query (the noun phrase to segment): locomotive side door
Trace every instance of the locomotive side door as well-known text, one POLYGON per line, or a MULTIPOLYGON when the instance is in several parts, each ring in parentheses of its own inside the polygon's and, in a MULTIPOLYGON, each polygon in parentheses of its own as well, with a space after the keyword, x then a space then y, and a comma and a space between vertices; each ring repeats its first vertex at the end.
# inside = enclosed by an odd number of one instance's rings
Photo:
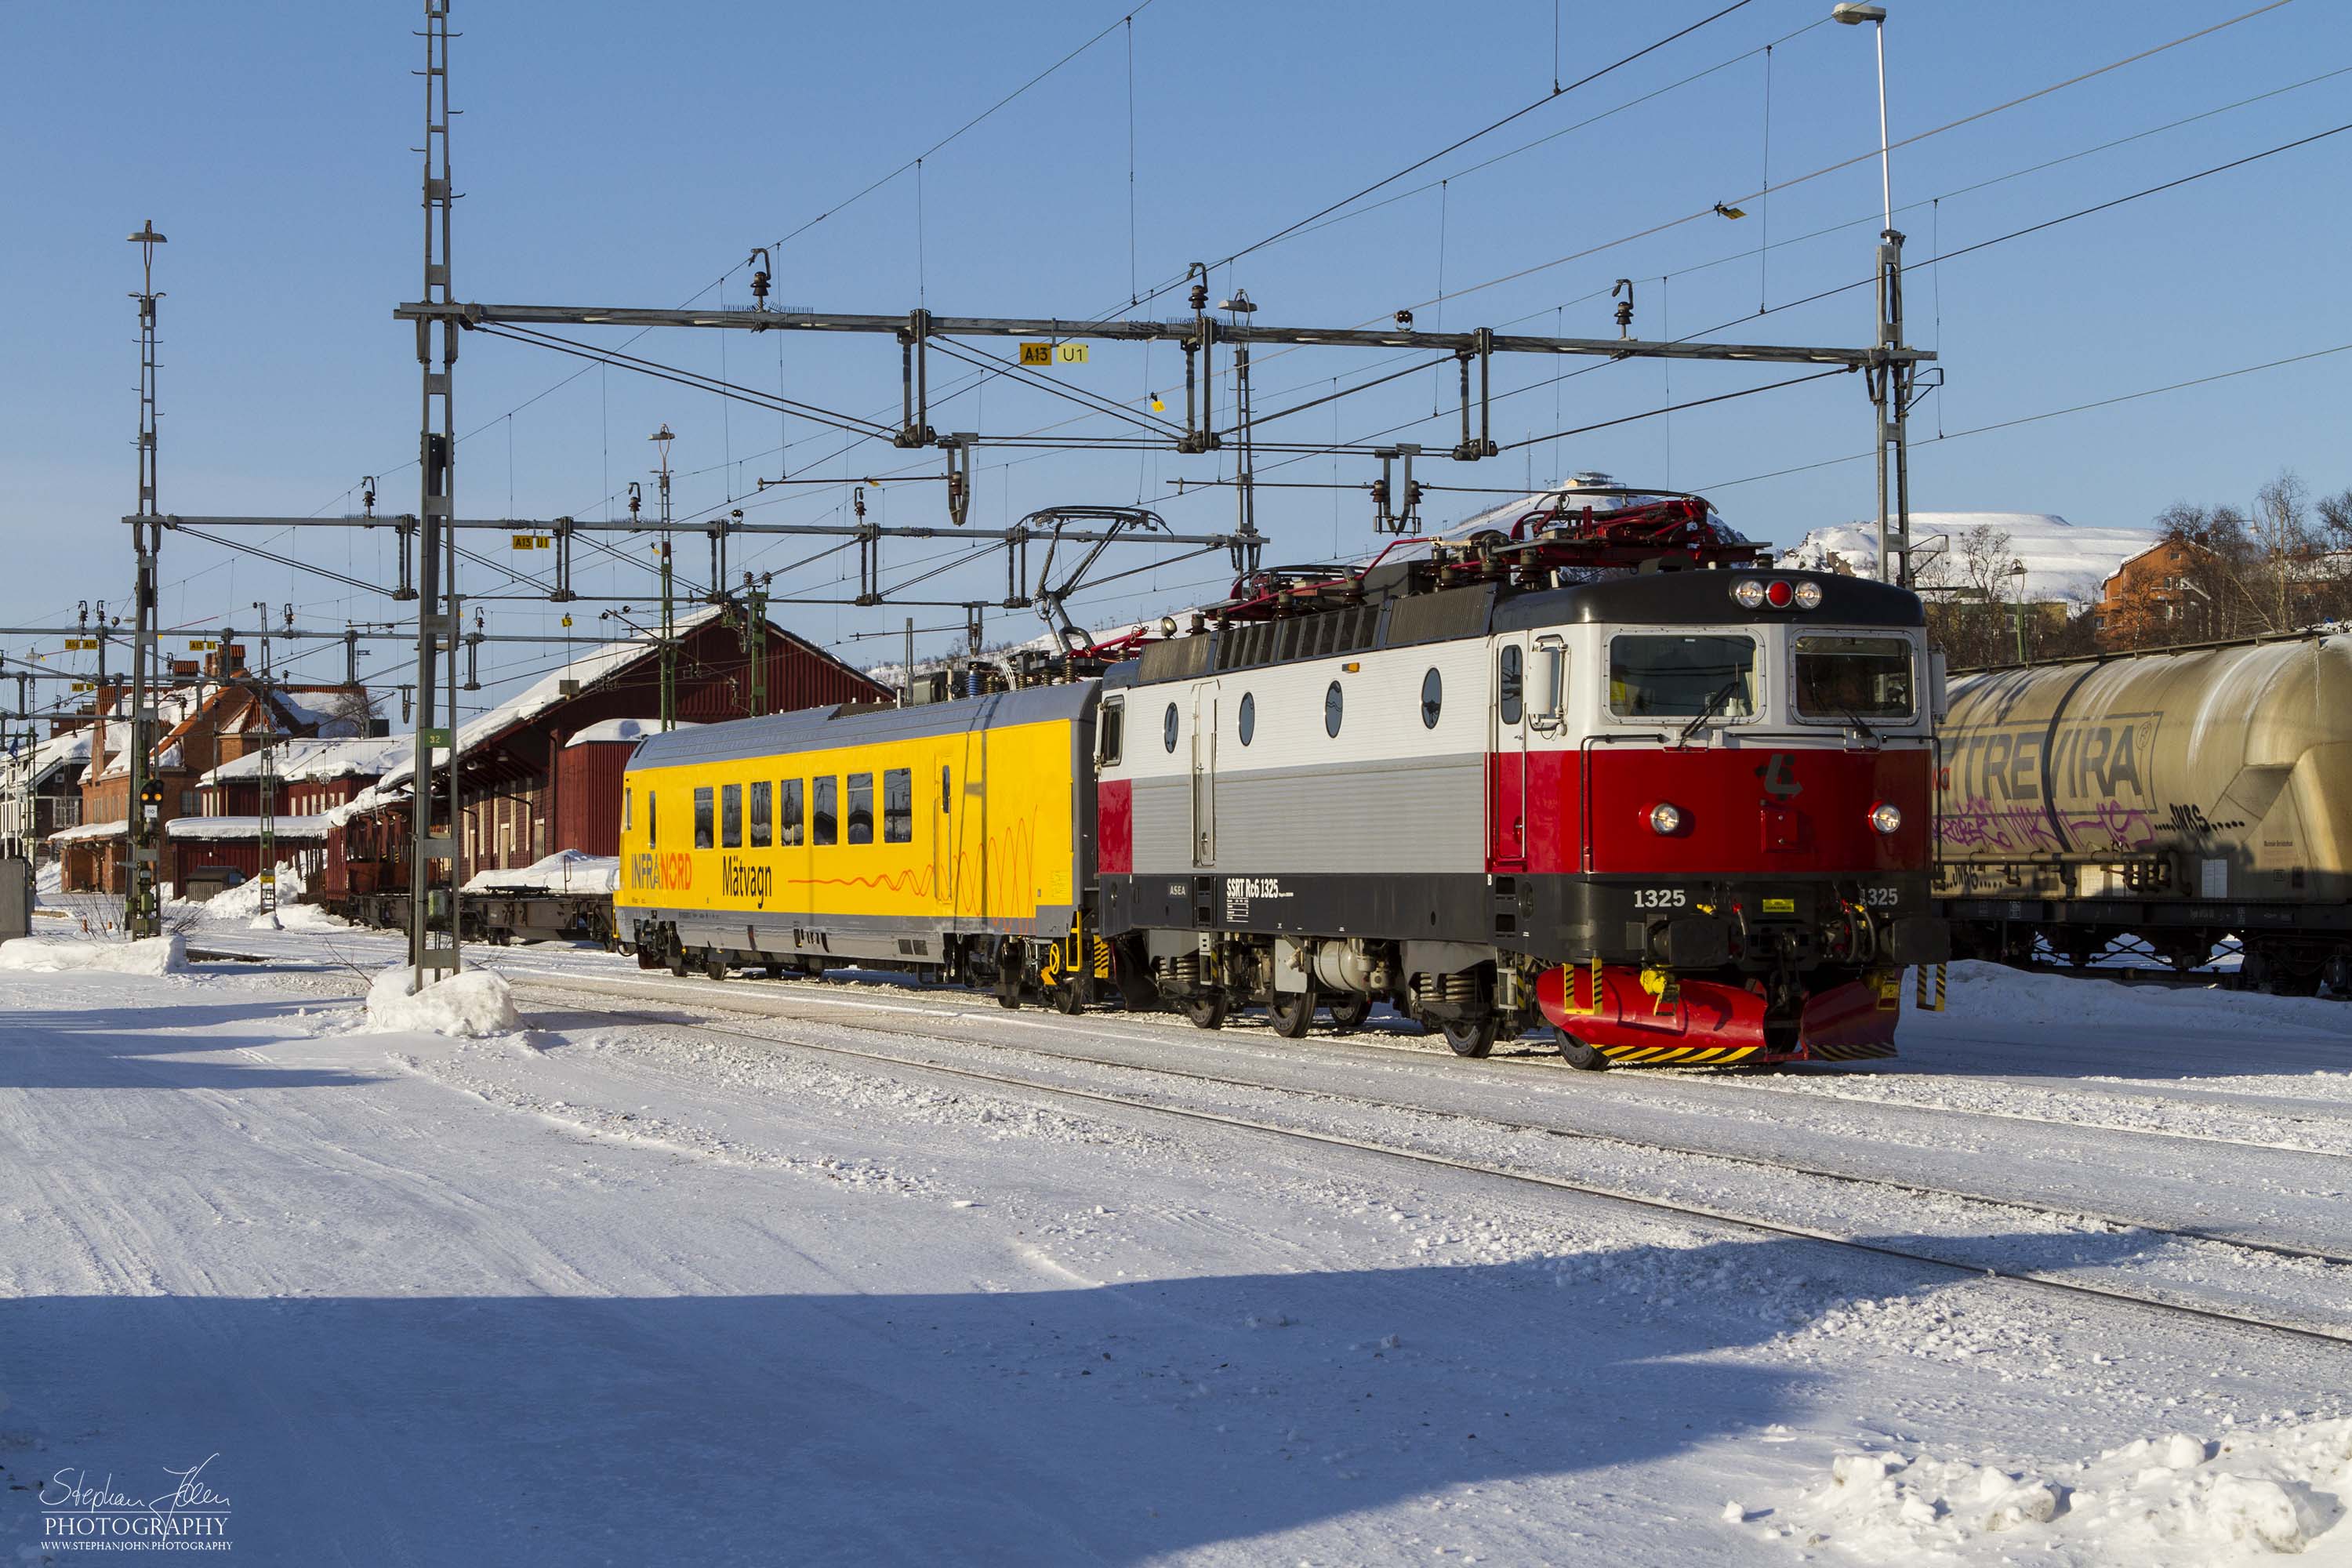
POLYGON ((1501 871, 1523 870, 1528 858, 1528 654, 1522 639, 1503 637, 1493 644, 1490 715, 1491 736, 1487 757, 1488 858, 1490 869, 1501 871))
POLYGON ((1217 682, 1208 681, 1195 687, 1192 693, 1191 766, 1191 820, 1194 865, 1210 868, 1215 864, 1215 789, 1218 694, 1217 682))

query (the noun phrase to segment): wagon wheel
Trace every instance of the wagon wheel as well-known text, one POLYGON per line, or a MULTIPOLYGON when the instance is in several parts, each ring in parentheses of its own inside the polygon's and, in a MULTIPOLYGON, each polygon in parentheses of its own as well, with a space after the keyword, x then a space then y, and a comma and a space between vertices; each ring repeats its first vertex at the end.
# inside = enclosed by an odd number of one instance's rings
POLYGON ((688 973, 688 963, 683 945, 673 941, 668 952, 668 968, 674 977, 684 978, 688 973))
POLYGON ((714 981, 722 981, 728 977, 729 966, 725 955, 719 949, 705 949, 702 959, 702 968, 705 975, 714 981))
POLYGON ((1371 996, 1361 994, 1349 994, 1330 1000, 1328 1005, 1331 1019, 1336 1031, 1343 1034, 1352 1032, 1361 1026, 1368 1017, 1373 1005, 1371 996))
POLYGON ((1220 992, 1185 997, 1180 1005, 1187 1017, 1195 1026, 1205 1029, 1217 1029, 1222 1027, 1227 1010, 1225 999, 1220 992))
POLYGON ((1559 1030, 1561 1059, 1570 1068, 1585 1071, 1600 1071, 1610 1067, 1610 1058, 1595 1047, 1578 1039, 1565 1030, 1559 1030))
POLYGON ((1315 1010, 1315 997, 1312 992, 1286 993, 1276 991, 1269 1000, 1270 1021, 1276 1033, 1286 1038, 1295 1039, 1306 1037, 1309 1031, 1315 1010))
POLYGON ((1449 1047, 1457 1056, 1467 1058, 1485 1058, 1490 1054, 1496 1042, 1498 1023, 1491 1013, 1475 1021, 1441 1020, 1440 1028, 1449 1047))

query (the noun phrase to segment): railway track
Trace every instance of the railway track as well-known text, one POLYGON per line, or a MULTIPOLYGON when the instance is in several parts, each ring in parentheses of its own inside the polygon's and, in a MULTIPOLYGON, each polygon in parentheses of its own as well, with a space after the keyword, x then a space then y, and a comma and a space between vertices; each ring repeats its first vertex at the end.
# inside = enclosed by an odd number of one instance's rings
MULTIPOLYGON (((2352 1344, 2352 1330, 2287 1321, 2048 1274, 2030 1268, 2006 1268, 1697 1203, 1368 1138, 982 1068, 894 1051, 814 1041, 784 1033, 695 1020, 690 1026, 720 1036, 1017 1090, 1258 1133, 1557 1191, 1772 1236, 1803 1239, 1980 1279, 1995 1278, 2040 1289, 2335 1344, 2352 1344)), ((1500 1132, 1557 1138, 1636 1152, 1709 1160, 1913 1196, 1979 1205, 2052 1219, 2134 1230, 2155 1237, 2337 1268, 2352 1268, 2352 1255, 2241 1237, 2198 1229, 1741 1154, 1561 1128, 1345 1092, 1293 1089, 1262 1081, 1024 1046, 915 1034, 939 1044, 1260 1093, 1273 1093, 1489 1127, 1500 1132)), ((613 1007, 580 1009, 625 1023, 677 1026, 679 1019, 613 1007)), ((577 984, 525 979, 520 987, 578 1002, 584 993, 577 984)), ((851 1030, 904 1038, 909 1032, 837 1024, 851 1030)))
MULTIPOLYGON (((1796 1068, 1644 1068, 1578 1079, 1580 1089, 1595 1094, 1642 1094, 1645 1104, 1670 1103, 1647 1092, 1670 1085, 1675 1094, 1688 1090, 1731 1095, 1775 1094, 1938 1118, 2011 1121, 2078 1131, 2329 1158, 2335 1152, 2308 1145, 2112 1121, 2084 1121, 2079 1117, 2042 1116, 2011 1109, 1885 1099, 1824 1087, 1843 1077, 1876 1077, 1874 1068, 1824 1064, 1796 1068)), ((1548 1047, 1496 1056, 1475 1065, 1458 1062, 1448 1053, 1368 1030, 1346 1037, 1322 1035, 1281 1042, 1286 1054, 1314 1053, 1338 1057, 1359 1051, 1443 1062, 1457 1072, 1480 1070, 1558 1072, 1558 1058, 1548 1047)), ((920 1014, 942 1011, 917 998, 940 994, 918 990, 898 1002, 842 994, 841 982, 788 977, 728 983, 751 985, 755 995, 774 989, 853 1009, 884 1008, 920 1014)), ((1137 1041, 1198 1038, 1190 1026, 1178 1026, 1172 1016, 1104 1015, 1103 1019, 1124 1018, 1137 1041), (1143 1020, 1156 1017, 1170 1025, 1165 1030, 1150 1028, 1143 1020)), ((673 993, 659 981, 563 980, 564 984, 613 987, 625 994, 644 994, 629 988, 657 986, 695 1005, 728 1011, 723 993, 712 994, 702 982, 689 982, 694 994, 673 993)), ((1240 1037, 1247 1025, 1228 1023, 1226 1030, 1240 1037)))

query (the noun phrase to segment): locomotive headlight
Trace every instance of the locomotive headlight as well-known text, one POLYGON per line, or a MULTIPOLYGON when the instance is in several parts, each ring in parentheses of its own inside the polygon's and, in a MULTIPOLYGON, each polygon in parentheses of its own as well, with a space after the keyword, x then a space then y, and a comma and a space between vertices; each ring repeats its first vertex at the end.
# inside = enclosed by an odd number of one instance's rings
POLYGON ((1765 592, 1762 584, 1751 577, 1741 580, 1734 586, 1733 593, 1736 601, 1741 607, 1750 610, 1759 609, 1764 603, 1765 592))
POLYGON ((1798 584, 1794 591, 1794 599, 1798 609, 1810 611, 1818 608, 1822 601, 1822 590, 1819 584, 1808 581, 1798 584))
POLYGON ((1683 815, 1679 808, 1669 803, 1661 802, 1654 805, 1648 814, 1648 822, 1654 832, 1661 836, 1672 836, 1679 831, 1683 824, 1683 815))
POLYGON ((1869 820, 1873 828, 1881 835, 1893 835, 1901 827, 1903 817, 1899 808, 1891 803, 1881 803, 1874 806, 1869 815, 1869 820))

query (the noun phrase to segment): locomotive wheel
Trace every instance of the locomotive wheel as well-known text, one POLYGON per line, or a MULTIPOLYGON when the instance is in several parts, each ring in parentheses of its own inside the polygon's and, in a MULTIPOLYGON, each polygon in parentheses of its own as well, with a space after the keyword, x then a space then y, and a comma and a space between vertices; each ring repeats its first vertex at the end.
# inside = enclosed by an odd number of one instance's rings
POLYGON ((1578 1039, 1562 1029, 1559 1033, 1559 1048, 1562 1060, 1572 1068, 1584 1071, 1602 1071, 1610 1066, 1610 1058, 1597 1048, 1578 1039))
POLYGON ((1075 984, 1054 988, 1050 994, 1050 1000, 1055 1010, 1066 1016, 1075 1016, 1083 1012, 1083 1005, 1075 984))
POLYGON ((654 970, 662 967, 661 960, 656 952, 641 942, 635 948, 635 957, 638 967, 642 970, 654 970))
POLYGON ((1361 1027, 1368 1017, 1373 1005, 1371 996, 1360 994, 1349 994, 1332 999, 1328 1004, 1328 1009, 1335 1030, 1343 1034, 1352 1032, 1361 1027))
POLYGON ((1469 1022, 1442 1021, 1440 1026, 1448 1046, 1458 1056, 1468 1058, 1486 1058, 1491 1053, 1497 1036, 1497 1021, 1491 1014, 1480 1019, 1469 1022))
POLYGON ((673 942, 668 951, 668 968, 674 977, 684 978, 688 973, 688 962, 683 946, 673 942))
POLYGON ((702 967, 705 976, 714 981, 722 981, 728 977, 729 966, 723 952, 714 948, 703 950, 702 967))
POLYGON ((1000 1006, 1009 1010, 1018 1009, 1021 1004, 1017 989, 1008 989, 999 988, 996 993, 996 998, 1000 1006))
POLYGON ((1286 1038, 1295 1039, 1305 1037, 1309 1031, 1315 1010, 1315 998, 1311 992, 1290 993, 1276 992, 1269 1000, 1270 1021, 1276 1033, 1286 1038))
POLYGON ((1220 1029, 1224 1020, 1227 1010, 1225 999, 1221 993, 1186 997, 1181 1004, 1181 1008, 1187 1017, 1195 1026, 1205 1029, 1220 1029))

